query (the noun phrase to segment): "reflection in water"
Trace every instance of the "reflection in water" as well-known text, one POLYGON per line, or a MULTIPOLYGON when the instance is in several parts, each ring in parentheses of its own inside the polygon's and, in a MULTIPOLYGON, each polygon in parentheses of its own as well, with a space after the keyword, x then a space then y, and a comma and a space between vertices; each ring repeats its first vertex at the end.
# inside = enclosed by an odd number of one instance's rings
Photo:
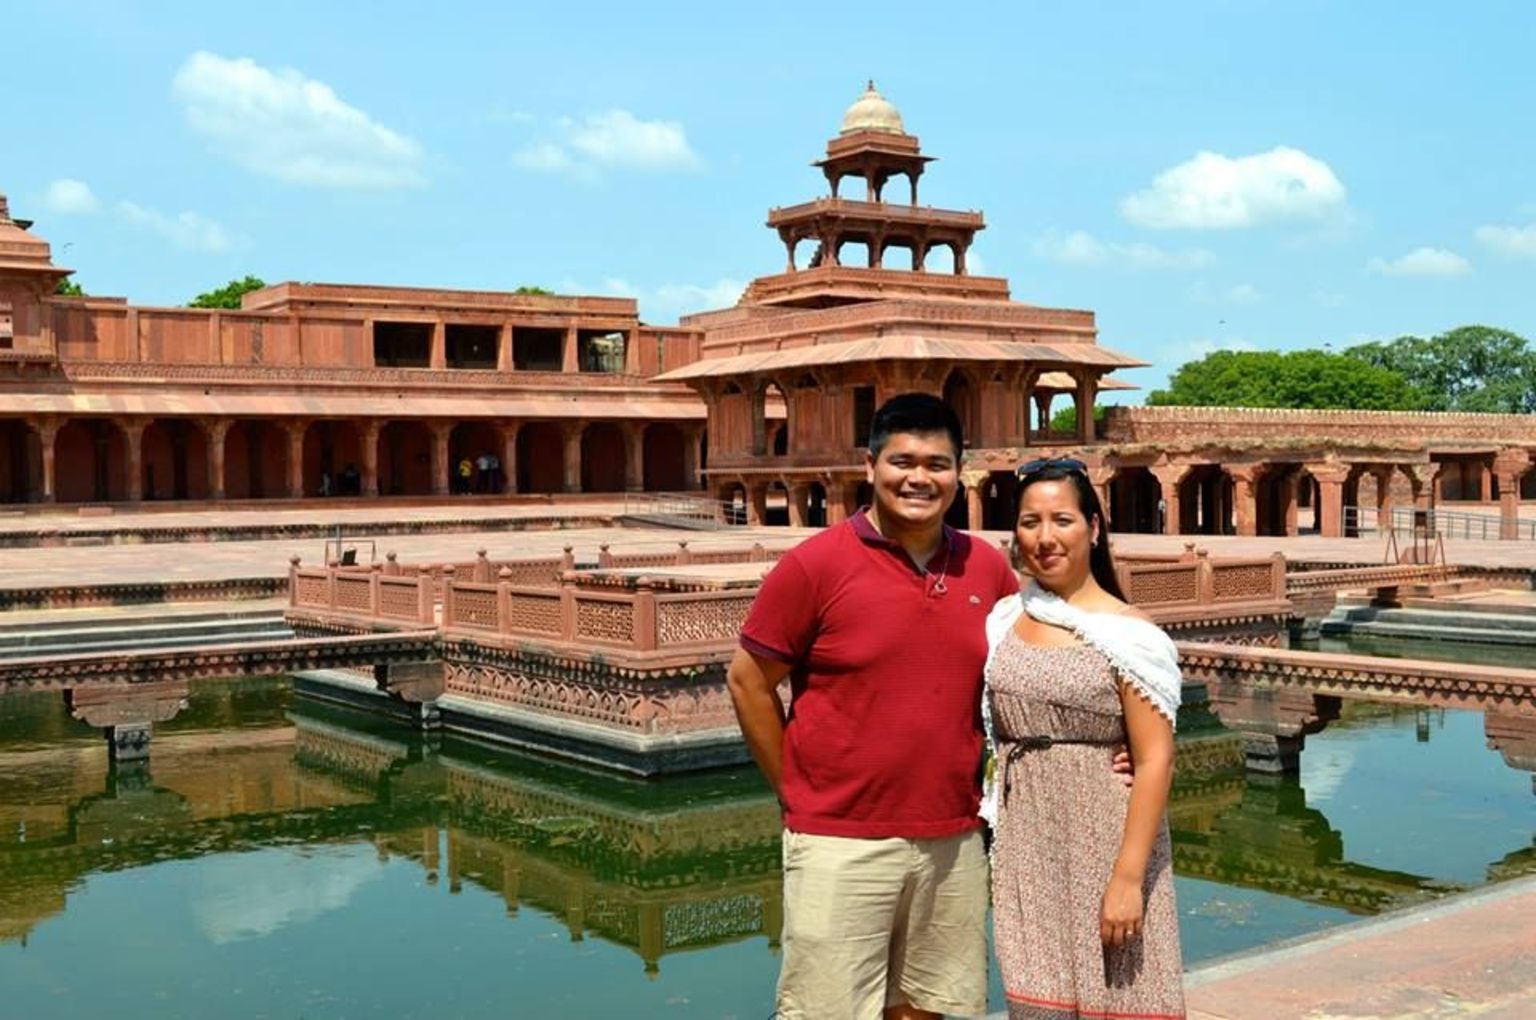
MULTIPOLYGON (((629 780, 453 741, 429 744, 392 725, 293 700, 282 682, 195 687, 192 707, 157 733, 153 765, 136 773, 110 770, 99 735, 70 721, 55 697, 15 696, 0 723, 0 981, 34 1017, 111 1006, 121 1015, 168 1016, 152 991, 172 967, 182 1011, 193 1016, 224 1000, 231 982, 250 984, 252 1015, 380 1011, 411 1016, 416 994, 423 1015, 506 1016, 507 983, 515 975, 519 1003, 558 1015, 762 1016, 770 1000, 781 919, 778 805, 750 769, 650 781, 629 780), (367 955, 409 945, 413 975, 352 972, 336 962, 367 955), (118 975, 113 983, 50 984, 86 950, 118 975), (158 925, 159 953, 134 956, 112 929, 149 917, 158 925), (118 874, 134 877, 133 897, 115 906, 118 874)), ((1401 784, 1427 782, 1412 771, 1427 747, 1485 769, 1466 781, 1486 786, 1498 756, 1481 749, 1481 720, 1437 730, 1430 745, 1419 743, 1414 714, 1357 706, 1307 746, 1322 766, 1305 783, 1245 775, 1239 740, 1194 706, 1181 721, 1180 770, 1169 812, 1189 956, 1198 959, 1431 897, 1464 885, 1536 871, 1528 780, 1510 774, 1524 800, 1498 799, 1498 821, 1457 831, 1425 807, 1433 834, 1384 848, 1373 839, 1382 802, 1403 815, 1401 784)))

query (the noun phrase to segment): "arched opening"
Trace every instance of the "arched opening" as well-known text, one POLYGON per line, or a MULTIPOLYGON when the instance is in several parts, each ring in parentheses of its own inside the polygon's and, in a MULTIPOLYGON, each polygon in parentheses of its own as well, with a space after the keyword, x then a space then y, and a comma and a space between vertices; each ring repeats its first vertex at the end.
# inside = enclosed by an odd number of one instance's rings
POLYGON ((944 522, 954 529, 965 530, 969 528, 968 487, 964 482, 959 482, 953 501, 947 509, 944 518, 944 522))
POLYGON ((1219 465, 1206 464, 1193 467, 1179 485, 1181 525, 1180 532, 1184 534, 1225 535, 1235 533, 1232 516, 1233 500, 1233 482, 1219 465))
POLYGON ((1362 523, 1360 509, 1363 505, 1360 499, 1362 477, 1369 478, 1368 469, 1365 465, 1355 465, 1346 478, 1343 487, 1342 499, 1345 510, 1341 528, 1345 537, 1358 537, 1361 528, 1362 523))
POLYGON ((931 242, 924 260, 924 270, 929 273, 953 275, 956 271, 956 254, 953 245, 948 242, 931 242))
POLYGON ((581 483, 583 492, 624 492, 627 458, 625 437, 619 425, 603 422, 589 425, 581 435, 581 483))
POLYGON ((762 387, 762 412, 764 416, 764 442, 763 452, 776 456, 787 456, 792 446, 790 431, 792 420, 790 406, 783 392, 775 382, 769 381, 762 387))
POLYGON ((985 483, 983 498, 983 528, 987 530, 1013 532, 1016 521, 1016 504, 1018 485, 1017 475, 1011 471, 995 471, 990 473, 985 483))
POLYGON ((837 260, 840 266, 861 268, 872 267, 873 263, 872 253, 869 242, 861 237, 855 238, 851 237, 839 239, 837 251, 837 260))
POLYGON ((1111 532, 1150 534, 1161 533, 1162 518, 1166 511, 1166 506, 1160 509, 1159 504, 1162 499, 1161 486, 1158 480, 1146 466, 1129 466, 1120 468, 1112 478, 1109 488, 1109 507, 1107 507, 1111 532))
POLYGON ((449 439, 449 469, 452 492, 491 494, 502 491, 501 458, 503 437, 499 428, 487 422, 473 421, 460 423, 452 429, 449 439), (468 473, 463 469, 467 461, 468 473))
POLYGON ((420 421, 393 421, 384 426, 378 435, 377 466, 380 493, 386 495, 431 495, 433 488, 431 453, 433 438, 426 424, 420 421))
POLYGON ((1536 499, 1536 470, 1528 470, 1522 477, 1520 483, 1519 491, 1522 500, 1529 499, 1536 499))
POLYGON ((339 420, 321 420, 312 423, 306 430, 303 447, 303 489, 306 496, 331 496, 343 494, 343 479, 351 479, 359 470, 358 466, 363 459, 360 433, 354 422, 339 420))
POLYGON ((524 425, 517 434, 517 459, 518 491, 522 493, 560 493, 564 486, 564 438, 562 429, 557 423, 539 422, 524 425))
POLYGON ((746 525, 748 518, 748 497, 745 487, 739 483, 728 483, 720 489, 717 497, 720 501, 725 522, 732 525, 746 525))
POLYGON ((786 487, 782 482, 774 481, 769 484, 766 491, 765 502, 764 524, 775 526, 787 526, 789 522, 788 508, 789 500, 789 494, 786 487))
POLYGON ((643 488, 649 491, 673 492, 692 488, 692 483, 686 476, 685 452, 687 440, 681 429, 669 423, 659 422, 646 427, 643 442, 643 488))
POLYGON ((193 422, 185 419, 156 419, 145 428, 141 440, 142 491, 144 500, 182 500, 207 498, 208 466, 206 433, 193 422))
POLYGON ((807 488, 807 501, 805 522, 808 527, 826 527, 828 519, 828 497, 826 488, 820 482, 811 482, 807 488))
POLYGON ((274 421, 247 419, 233 422, 225 436, 225 458, 226 496, 231 499, 279 498, 286 495, 288 437, 274 421))
POLYGON ((959 369, 953 369, 945 380, 942 392, 943 400, 956 414, 962 427, 964 446, 968 448, 974 445, 977 433, 978 407, 976 388, 972 386, 968 375, 959 369))
POLYGON ((0 421, 0 503, 25 503, 40 497, 42 487, 41 444, 37 433, 22 419, 0 421))
POLYGON ((115 423, 106 419, 72 419, 60 429, 55 439, 56 497, 59 502, 121 501, 127 499, 126 436, 115 423))
POLYGON ((897 238, 885 240, 882 248, 880 261, 883 269, 898 271, 915 271, 917 266, 916 249, 912 242, 897 238))
POLYGON ((871 506, 873 502, 873 485, 866 481, 858 483, 855 489, 854 503, 855 509, 867 507, 871 506))
POLYGON ((1296 498, 1298 471, 1294 465, 1282 464, 1268 464, 1254 482, 1255 520, 1255 534, 1261 536, 1284 536, 1293 533, 1296 526, 1296 498))

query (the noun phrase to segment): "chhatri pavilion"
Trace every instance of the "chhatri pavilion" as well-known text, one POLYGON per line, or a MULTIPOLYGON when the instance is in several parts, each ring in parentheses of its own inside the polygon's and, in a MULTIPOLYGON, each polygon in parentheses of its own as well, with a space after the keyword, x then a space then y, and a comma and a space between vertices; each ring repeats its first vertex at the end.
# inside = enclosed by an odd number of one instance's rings
POLYGON ((0 195, 0 505, 201 503, 333 498, 439 499, 457 491, 458 464, 493 458, 495 473, 476 476, 476 491, 505 495, 704 490, 755 522, 828 523, 842 519, 864 499, 863 445, 874 408, 889 395, 918 389, 944 397, 962 418, 968 440, 956 524, 1006 528, 1016 464, 1051 451, 1083 458, 1119 530, 1201 534, 1295 534, 1299 505, 1312 505, 1322 535, 1343 535, 1396 504, 1424 510, 1444 500, 1495 501, 1511 537, 1522 498, 1536 497, 1536 417, 1461 414, 1114 406, 1096 423, 1097 395, 1131 385, 1111 374, 1145 364, 1099 344, 1092 311, 1046 308, 1012 300, 1007 280, 971 274, 967 257, 984 215, 920 205, 919 182, 932 160, 873 84, 852 105, 817 163, 831 194, 769 212, 767 223, 785 247, 784 271, 754 279, 734 307, 685 316, 677 327, 642 324, 633 299, 287 282, 245 295, 240 310, 140 307, 119 298, 59 296, 55 286, 70 274, 0 195), (1051 431, 1052 402, 1060 396, 1077 410, 1071 435, 1051 431))

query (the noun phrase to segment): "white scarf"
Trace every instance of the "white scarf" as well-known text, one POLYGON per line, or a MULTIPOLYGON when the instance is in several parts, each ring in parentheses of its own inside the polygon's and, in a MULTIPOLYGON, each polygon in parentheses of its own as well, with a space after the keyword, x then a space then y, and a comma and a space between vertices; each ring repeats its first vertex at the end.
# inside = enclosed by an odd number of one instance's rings
MULTIPOLYGON (((1035 620, 1072 631, 1082 643, 1102 653, 1125 680, 1174 726, 1181 699, 1182 683, 1177 647, 1158 626, 1138 617, 1121 613, 1091 612, 1076 607, 1043 589, 1032 578, 1023 592, 1002 599, 992 608, 985 625, 990 650, 986 662, 981 707, 987 743, 994 763, 999 760, 990 709, 992 668, 999 648, 1022 614, 1027 613, 1035 620)), ((986 780, 980 814, 990 824, 995 825, 998 805, 994 766, 986 780)))

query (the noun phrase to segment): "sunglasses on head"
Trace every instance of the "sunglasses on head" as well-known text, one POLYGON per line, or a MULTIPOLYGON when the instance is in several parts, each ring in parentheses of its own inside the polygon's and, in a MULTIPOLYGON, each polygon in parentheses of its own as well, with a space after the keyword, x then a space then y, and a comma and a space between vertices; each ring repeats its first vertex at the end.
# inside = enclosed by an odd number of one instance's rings
POLYGON ((1078 473, 1086 474, 1086 464, 1075 458, 1039 458, 1021 465, 1017 470, 1017 476, 1021 479, 1040 473, 1048 469, 1055 468, 1078 473))

